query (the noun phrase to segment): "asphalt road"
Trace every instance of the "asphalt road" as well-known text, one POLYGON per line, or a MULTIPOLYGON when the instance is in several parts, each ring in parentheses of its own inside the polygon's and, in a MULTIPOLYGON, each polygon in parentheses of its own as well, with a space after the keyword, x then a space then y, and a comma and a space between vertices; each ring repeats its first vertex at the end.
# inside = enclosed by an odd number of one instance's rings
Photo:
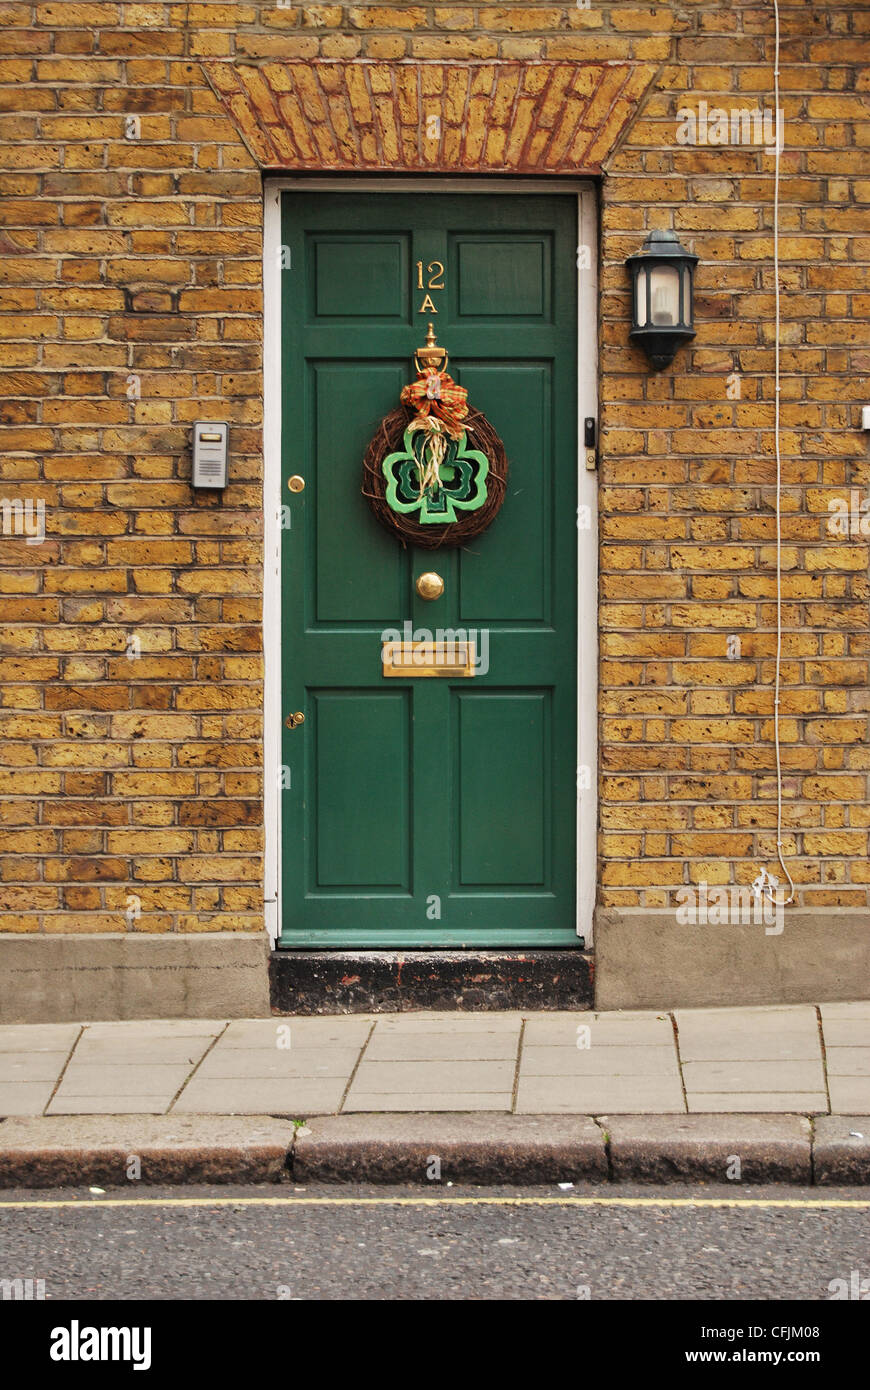
POLYGON ((0 1192, 0 1278, 44 1279, 46 1300, 374 1300, 743 1300, 831 1300, 833 1280, 867 1279, 870 1295, 870 1189, 622 1187, 573 1189, 429 1189, 246 1187, 110 1190, 103 1195, 72 1191, 0 1192), (717 1197, 741 1205, 714 1205, 717 1197))

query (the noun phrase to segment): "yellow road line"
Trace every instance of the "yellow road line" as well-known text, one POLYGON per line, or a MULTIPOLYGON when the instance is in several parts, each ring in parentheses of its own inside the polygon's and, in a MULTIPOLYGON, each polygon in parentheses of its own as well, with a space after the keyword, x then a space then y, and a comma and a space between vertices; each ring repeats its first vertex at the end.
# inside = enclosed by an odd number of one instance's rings
POLYGON ((721 1198, 708 1197, 688 1198, 595 1196, 447 1196, 326 1197, 285 1196, 225 1197, 131 1198, 31 1200, 0 1201, 0 1209, 29 1209, 144 1207, 343 1206, 357 1207, 380 1206, 569 1206, 573 1207, 606 1206, 629 1207, 806 1208, 808 1207, 870 1209, 870 1199, 798 1198, 721 1198))

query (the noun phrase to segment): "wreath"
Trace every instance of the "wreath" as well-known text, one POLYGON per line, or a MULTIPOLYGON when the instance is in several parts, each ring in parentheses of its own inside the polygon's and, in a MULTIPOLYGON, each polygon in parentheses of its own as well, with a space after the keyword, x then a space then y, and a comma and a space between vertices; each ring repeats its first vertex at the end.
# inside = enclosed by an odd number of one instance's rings
POLYGON ((504 502, 508 468, 504 445, 484 414, 468 405, 466 388, 456 384, 446 371, 447 351, 437 345, 431 323, 425 346, 416 353, 417 380, 402 389, 400 406, 383 418, 364 456, 362 491, 378 520, 403 542, 427 549, 457 547, 485 531, 504 502))

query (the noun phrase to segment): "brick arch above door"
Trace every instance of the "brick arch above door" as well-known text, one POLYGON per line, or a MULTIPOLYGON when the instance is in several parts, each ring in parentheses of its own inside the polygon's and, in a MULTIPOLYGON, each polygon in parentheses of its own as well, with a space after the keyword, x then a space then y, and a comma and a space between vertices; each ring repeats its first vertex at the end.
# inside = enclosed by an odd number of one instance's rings
POLYGON ((251 66, 208 60, 202 64, 215 93, 256 161, 264 168, 290 170, 456 173, 599 174, 652 82, 656 66, 642 63, 472 62, 268 62, 251 66))

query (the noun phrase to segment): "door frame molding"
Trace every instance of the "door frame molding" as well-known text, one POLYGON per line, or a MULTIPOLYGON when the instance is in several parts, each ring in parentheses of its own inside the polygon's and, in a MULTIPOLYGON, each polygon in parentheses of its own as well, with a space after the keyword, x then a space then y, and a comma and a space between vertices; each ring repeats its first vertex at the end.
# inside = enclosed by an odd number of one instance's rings
POLYGON ((574 193, 578 200, 578 246, 588 247, 590 266, 577 271, 578 321, 578 506, 589 507, 590 531, 580 530, 578 513, 577 769, 576 932, 591 947, 597 886, 598 752, 598 473, 586 468, 582 425, 586 416, 594 417, 598 434, 598 204, 596 187, 590 180, 507 177, 294 177, 285 175, 264 180, 263 288, 264 298, 264 422, 263 426, 264 550, 263 639, 264 670, 263 791, 264 809, 264 922, 274 947, 280 935, 281 865, 281 534, 282 383, 281 378, 281 194, 286 191, 356 192, 549 193, 574 193), (579 768, 589 767, 591 787, 579 790, 579 768))

